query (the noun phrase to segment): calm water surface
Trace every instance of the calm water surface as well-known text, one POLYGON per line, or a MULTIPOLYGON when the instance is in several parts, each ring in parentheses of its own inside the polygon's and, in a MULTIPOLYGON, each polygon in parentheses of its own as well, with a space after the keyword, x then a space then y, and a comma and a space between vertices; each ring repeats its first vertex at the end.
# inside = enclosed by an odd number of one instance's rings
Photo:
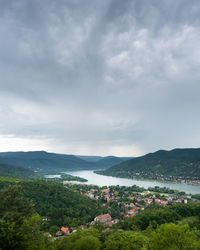
POLYGON ((155 186, 166 187, 173 189, 180 190, 178 191, 183 191, 189 194, 189 193, 193 194, 200 193, 200 186, 177 183, 163 182, 147 180, 137 180, 113 177, 107 176, 99 175, 95 173, 91 170, 83 170, 79 171, 71 171, 65 172, 65 173, 84 178, 88 180, 87 184, 92 184, 100 186, 118 185, 123 186, 130 186, 135 185, 146 188, 155 186))

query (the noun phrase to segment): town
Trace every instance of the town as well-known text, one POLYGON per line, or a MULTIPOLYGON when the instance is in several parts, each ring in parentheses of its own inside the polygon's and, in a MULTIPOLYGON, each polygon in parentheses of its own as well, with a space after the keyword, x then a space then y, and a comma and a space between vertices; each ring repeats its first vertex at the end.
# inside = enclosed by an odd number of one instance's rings
MULTIPOLYGON (((123 177, 123 178, 144 180, 148 179, 151 180, 155 180, 165 182, 169 182, 182 183, 198 185, 200 184, 200 180, 199 176, 185 176, 177 175, 179 176, 173 175, 169 175, 161 174, 150 172, 143 172, 145 171, 138 172, 128 171, 128 172, 121 170, 123 171, 118 171, 117 175, 109 174, 110 176, 117 177, 123 177)), ((97 171, 98 174, 105 174, 105 171, 97 171)))
MULTIPOLYGON (((105 208, 105 214, 100 214, 94 218, 94 220, 90 222, 85 225, 80 225, 77 227, 71 227, 71 228, 67 225, 63 225, 60 230, 55 233, 55 237, 62 237, 65 235, 69 235, 75 232, 79 229, 86 229, 91 227, 100 226, 104 229, 101 231, 111 231, 119 222, 123 221, 127 218, 131 218, 140 212, 148 207, 156 204, 162 206, 166 206, 172 203, 182 203, 186 204, 191 201, 199 201, 189 195, 187 195, 183 192, 179 192, 165 187, 151 187, 146 190, 143 188, 134 185, 130 187, 120 186, 108 186, 100 187, 95 185, 68 183, 65 182, 64 187, 72 189, 77 192, 88 197, 90 199, 94 199, 100 202, 101 206, 105 208)), ((48 220, 48 218, 43 218, 43 221, 48 220)))

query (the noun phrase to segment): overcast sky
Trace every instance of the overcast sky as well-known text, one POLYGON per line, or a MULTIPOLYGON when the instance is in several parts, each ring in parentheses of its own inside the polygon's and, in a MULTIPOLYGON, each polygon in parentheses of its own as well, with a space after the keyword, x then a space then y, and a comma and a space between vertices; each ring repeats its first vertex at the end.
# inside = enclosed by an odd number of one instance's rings
POLYGON ((56 0, 0 0, 0 151, 35 150, 46 150, 51 152, 93 155, 105 155, 136 156, 161 149, 170 149, 178 147, 200 147, 200 0, 194 0, 56 0))

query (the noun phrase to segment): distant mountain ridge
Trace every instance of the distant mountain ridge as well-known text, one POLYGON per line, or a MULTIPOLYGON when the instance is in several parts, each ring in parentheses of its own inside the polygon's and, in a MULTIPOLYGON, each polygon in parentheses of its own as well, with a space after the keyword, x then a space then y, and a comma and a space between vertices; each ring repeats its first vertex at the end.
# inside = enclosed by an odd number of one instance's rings
POLYGON ((0 152, 0 163, 10 165, 16 166, 20 166, 31 170, 32 171, 43 171, 56 172, 61 171, 82 170, 105 169, 122 162, 128 158, 123 158, 112 156, 105 157, 95 156, 83 156, 69 155, 63 154, 49 153, 45 151, 33 151, 25 152, 19 151, 17 152, 0 152))
POLYGON ((85 160, 89 162, 99 162, 103 160, 103 161, 108 160, 113 160, 115 161, 116 159, 125 161, 126 160, 132 159, 135 157, 120 157, 109 155, 111 156, 91 156, 79 155, 75 155, 75 156, 80 158, 81 159, 85 160))
POLYGON ((75 155, 64 155, 60 154, 50 153, 43 151, 31 151, 29 152, 14 152, 0 153, 0 162, 3 163, 20 166, 31 169, 31 170, 38 171, 42 169, 46 171, 52 171, 57 169, 61 169, 66 170, 79 168, 80 169, 84 168, 87 169, 91 167, 91 164, 74 156, 75 155))
POLYGON ((103 158, 96 162, 96 166, 99 166, 97 167, 102 168, 102 166, 107 166, 106 168, 112 167, 113 166, 117 164, 119 164, 127 160, 132 159, 129 157, 120 157, 110 156, 106 156, 108 157, 103 157, 103 158))
POLYGON ((81 155, 77 155, 75 156, 86 161, 91 162, 96 162, 102 159, 104 157, 100 156, 89 156, 81 155))
POLYGON ((189 178, 200 178, 200 148, 189 148, 187 149, 174 149, 170 151, 160 150, 154 153, 150 153, 143 156, 139 157, 123 162, 112 167, 104 171, 101 171, 101 175, 102 174, 120 177, 126 177, 130 178, 135 177, 152 178, 158 176, 170 177, 171 176, 177 177, 179 176, 189 178))

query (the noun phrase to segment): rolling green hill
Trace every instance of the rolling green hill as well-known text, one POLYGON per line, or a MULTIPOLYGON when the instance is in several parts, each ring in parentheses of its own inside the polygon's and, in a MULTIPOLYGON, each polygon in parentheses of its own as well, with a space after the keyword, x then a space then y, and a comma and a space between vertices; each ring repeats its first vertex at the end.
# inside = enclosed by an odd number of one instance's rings
POLYGON ((33 151, 31 152, 12 152, 0 153, 0 162, 13 165, 18 165, 36 171, 42 170, 46 172, 48 171, 53 172, 57 172, 59 168, 59 171, 78 169, 90 169, 92 168, 92 164, 81 159, 73 155, 66 155, 60 154, 50 153, 43 151, 33 151))
POLYGON ((47 181, 31 180, 22 180, 9 178, 0 177, 0 190, 5 187, 12 185, 17 185, 21 186, 22 192, 25 198, 32 200, 35 206, 36 212, 41 216, 48 217, 50 220, 47 226, 55 225, 59 227, 63 225, 71 226, 75 226, 86 223, 92 221, 95 216, 102 213, 104 211, 106 211, 105 208, 101 207, 97 200, 93 200, 74 191, 72 189, 66 188, 62 185, 47 181))
POLYGON ((161 150, 154 153, 150 153, 141 157, 135 158, 121 163, 112 167, 107 170, 97 172, 99 173, 112 176, 131 178, 134 177, 152 178, 159 177, 179 177, 179 176, 187 178, 200 178, 200 148, 196 149, 176 149, 169 151, 161 150))
POLYGON ((131 158, 126 157, 122 157, 110 156, 106 156, 108 157, 103 157, 99 160, 96 162, 95 163, 96 169, 107 169, 117 164, 119 164, 131 158))
POLYGON ((0 162, 6 164, 10 165, 21 166, 29 169, 33 171, 56 173, 64 171, 79 170, 106 169, 114 165, 123 162, 129 158, 123 158, 112 156, 104 157, 82 156, 68 155, 62 154, 50 153, 43 151, 32 151, 30 152, 4 152, 0 153, 0 162))
POLYGON ((28 178, 33 177, 35 173, 29 169, 22 167, 10 165, 2 163, 0 163, 0 176, 8 177, 21 178, 28 178))

